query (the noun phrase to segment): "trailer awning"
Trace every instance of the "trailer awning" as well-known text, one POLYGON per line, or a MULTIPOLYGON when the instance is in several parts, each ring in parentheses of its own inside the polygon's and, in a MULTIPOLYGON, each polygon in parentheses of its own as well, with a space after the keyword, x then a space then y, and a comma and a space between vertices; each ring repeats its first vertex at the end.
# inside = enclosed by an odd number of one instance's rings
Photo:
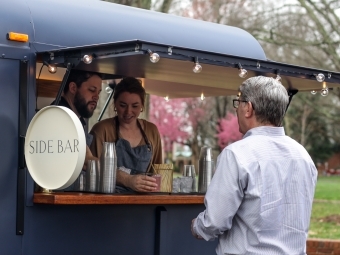
POLYGON ((256 59, 180 47, 174 47, 154 43, 135 40, 133 41, 60 49, 39 53, 37 57, 38 62, 54 65, 61 69, 65 68, 65 63, 71 63, 75 69, 91 71, 106 74, 106 79, 118 78, 128 76, 141 78, 148 93, 171 98, 199 97, 203 92, 203 96, 236 95, 238 87, 244 79, 239 77, 240 66, 248 71, 247 78, 255 75, 280 76, 282 84, 288 89, 302 91, 320 90, 324 87, 332 88, 340 86, 340 74, 322 70, 286 64, 260 59, 256 59), (150 61, 150 52, 160 55, 160 59, 156 64, 150 61), (199 74, 192 72, 196 61, 202 66, 202 70, 199 74), (93 61, 89 64, 84 63, 83 59, 84 55, 93 56, 93 61), (325 76, 324 82, 318 82, 316 77, 319 73, 325 76))

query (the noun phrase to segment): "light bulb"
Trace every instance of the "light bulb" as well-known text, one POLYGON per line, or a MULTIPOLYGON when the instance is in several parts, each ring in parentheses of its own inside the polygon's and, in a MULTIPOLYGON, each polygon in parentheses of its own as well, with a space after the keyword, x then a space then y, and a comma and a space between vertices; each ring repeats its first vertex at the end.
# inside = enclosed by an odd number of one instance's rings
POLYGON ((317 91, 316 90, 312 90, 311 93, 312 95, 316 95, 317 93, 317 91))
POLYGON ((167 103, 169 101, 169 97, 167 96, 164 97, 164 98, 167 103))
POLYGON ((201 93, 201 98, 200 96, 201 100, 202 102, 205 98, 203 93, 201 93))
POLYGON ((150 56, 150 61, 153 63, 157 63, 159 61, 160 57, 157 53, 152 53, 150 56))
POLYGON ((239 71, 239 77, 244 78, 247 76, 247 70, 242 68, 240 68, 239 71))
POLYGON ((325 89, 324 87, 321 91, 321 96, 327 96, 329 91, 328 90, 327 86, 325 89))
POLYGON ((148 52, 150 56, 150 61, 153 63, 157 63, 160 59, 160 58, 159 54, 155 53, 154 53, 149 49, 148 48, 148 52))
POLYGON ((195 64, 193 68, 193 72, 196 73, 200 73, 202 70, 202 66, 197 62, 195 62, 195 64))
POLYGON ((107 86, 105 89, 106 93, 110 94, 113 90, 110 86, 107 86))
POLYGON ((88 64, 92 63, 93 58, 92 55, 84 55, 83 59, 82 59, 84 63, 88 64))
POLYGON ((53 65, 48 65, 48 71, 53 74, 57 72, 57 67, 53 65))
POLYGON ((325 79, 325 75, 321 73, 320 73, 316 75, 315 76, 317 81, 319 82, 323 82, 325 79))

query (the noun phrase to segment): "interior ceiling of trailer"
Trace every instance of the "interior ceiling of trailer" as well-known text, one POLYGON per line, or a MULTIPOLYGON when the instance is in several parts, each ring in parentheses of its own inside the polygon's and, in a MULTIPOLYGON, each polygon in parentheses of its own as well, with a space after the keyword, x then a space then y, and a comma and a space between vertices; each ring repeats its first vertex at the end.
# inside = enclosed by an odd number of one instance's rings
MULTIPOLYGON (((77 65, 76 69, 99 72, 106 74, 112 74, 124 77, 129 76, 138 77, 142 80, 147 93, 159 96, 174 98, 201 97, 202 92, 205 97, 227 95, 237 95, 238 88, 244 79, 239 77, 237 68, 206 64, 202 64, 202 72, 197 74, 192 71, 194 64, 193 62, 167 58, 161 58, 158 63, 151 63, 147 54, 99 59, 95 59, 92 63, 88 65, 82 62, 77 65)), ((66 69, 58 67, 57 74, 50 74, 47 70, 46 66, 43 67, 39 78, 38 78, 41 66, 41 63, 37 63, 37 78, 38 92, 39 96, 55 97, 66 69)), ((315 80, 284 76, 280 74, 282 84, 287 88, 303 91, 320 90, 324 84, 315 80)), ((248 71, 247 78, 257 75, 276 76, 276 73, 257 73, 253 71, 248 71)), ((330 87, 338 87, 340 84, 333 83, 326 86, 330 87)))

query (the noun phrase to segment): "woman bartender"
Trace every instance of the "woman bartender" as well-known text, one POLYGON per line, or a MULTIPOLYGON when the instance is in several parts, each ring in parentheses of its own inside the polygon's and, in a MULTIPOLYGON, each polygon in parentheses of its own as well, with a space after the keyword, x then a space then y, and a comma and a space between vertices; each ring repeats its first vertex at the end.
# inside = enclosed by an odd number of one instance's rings
POLYGON ((94 125, 90 133, 94 136, 90 148, 94 156, 99 158, 103 147, 103 142, 113 142, 116 144, 117 164, 116 192, 136 191, 141 192, 150 192, 155 190, 157 186, 155 178, 139 174, 149 171, 151 164, 162 164, 162 156, 161 141, 158 129, 154 124, 143 119, 138 119, 139 115, 144 110, 145 92, 140 81, 131 77, 126 77, 116 85, 113 98, 114 102, 115 117, 103 120, 94 125))

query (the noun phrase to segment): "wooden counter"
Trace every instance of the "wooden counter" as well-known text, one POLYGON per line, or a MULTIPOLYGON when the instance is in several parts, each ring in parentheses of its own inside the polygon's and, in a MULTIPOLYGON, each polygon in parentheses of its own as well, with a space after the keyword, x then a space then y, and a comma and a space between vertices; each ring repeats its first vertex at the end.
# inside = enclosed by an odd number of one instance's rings
POLYGON ((77 205, 110 204, 133 204, 137 205, 148 204, 166 205, 173 204, 204 204, 204 195, 188 194, 173 194, 175 193, 167 194, 154 194, 150 193, 146 194, 101 194, 87 193, 65 192, 54 192, 52 193, 34 193, 33 202, 37 204, 44 204, 67 205, 77 205))

